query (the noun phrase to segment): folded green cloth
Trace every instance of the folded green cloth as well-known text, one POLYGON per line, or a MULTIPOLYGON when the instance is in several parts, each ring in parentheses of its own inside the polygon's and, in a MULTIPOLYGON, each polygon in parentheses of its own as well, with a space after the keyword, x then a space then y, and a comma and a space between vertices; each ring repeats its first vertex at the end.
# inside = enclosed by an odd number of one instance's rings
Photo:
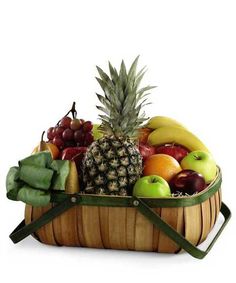
POLYGON ((11 167, 7 175, 6 180, 7 197, 12 200, 19 200, 31 205, 36 206, 44 206, 50 203, 51 193, 52 190, 56 190, 65 191, 66 181, 69 174, 70 166, 68 160, 53 160, 49 151, 43 151, 32 155, 20 161, 19 162, 19 167, 11 167))
POLYGON ((33 206, 45 206, 49 204, 50 202, 50 194, 51 193, 40 190, 36 190, 29 186, 25 185, 19 190, 17 197, 17 200, 24 202, 33 206))
POLYGON ((7 174, 6 181, 7 197, 12 200, 17 200, 17 195, 19 190, 23 184, 19 179, 19 167, 14 166, 16 167, 11 167, 7 174))
POLYGON ((69 165, 69 161, 65 162, 65 160, 54 160, 50 165, 50 167, 53 171, 54 169, 54 174, 52 182, 52 189, 57 190, 65 190, 66 180, 69 173, 70 168, 69 165))
POLYGON ((21 165, 19 169, 19 179, 31 186, 38 189, 47 190, 50 188, 52 177, 54 172, 51 169, 43 168, 33 165, 21 165))
POLYGON ((50 164, 53 162, 52 157, 49 151, 42 151, 31 155, 19 161, 19 166, 26 165, 34 165, 39 167, 46 168, 50 167, 50 164))

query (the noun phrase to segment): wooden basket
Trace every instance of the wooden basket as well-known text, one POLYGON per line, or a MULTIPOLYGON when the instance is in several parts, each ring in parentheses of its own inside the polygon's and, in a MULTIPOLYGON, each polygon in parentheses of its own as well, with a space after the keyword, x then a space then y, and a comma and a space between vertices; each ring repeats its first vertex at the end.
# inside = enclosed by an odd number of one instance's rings
MULTIPOLYGON (((33 207, 26 204, 25 211, 25 222, 13 232, 19 233, 17 230, 28 228, 28 234, 34 232, 34 237, 43 243, 51 245, 114 249, 157 252, 168 253, 177 253, 183 248, 196 257, 203 258, 208 251, 204 252, 195 247, 204 241, 213 227, 216 221, 220 211, 222 203, 221 190, 221 174, 220 170, 215 180, 202 192, 193 196, 185 197, 155 199, 145 198, 104 196, 77 194, 70 195, 66 194, 54 194, 53 199, 53 203, 46 207, 33 207)), ((225 221, 221 228, 222 231, 228 221, 230 216, 230 212, 224 204, 223 211, 225 221)), ((26 235, 22 235, 21 240, 26 235)))
MULTIPOLYGON (((85 205, 83 206, 75 206, 69 209, 35 232, 36 237, 43 243, 53 245, 76 246, 95 248, 103 248, 146 251, 174 253, 181 249, 162 232, 155 228, 153 224, 140 213, 136 208, 128 207, 112 207, 90 206, 85 205)), ((221 202, 221 189, 212 196, 201 204, 187 207, 157 207, 152 209, 164 220, 193 244, 197 245, 204 241, 216 222, 220 210, 221 202)), ((53 206, 51 205, 44 207, 33 207, 26 204, 25 213, 25 219, 27 224, 43 215, 48 210, 53 206)))

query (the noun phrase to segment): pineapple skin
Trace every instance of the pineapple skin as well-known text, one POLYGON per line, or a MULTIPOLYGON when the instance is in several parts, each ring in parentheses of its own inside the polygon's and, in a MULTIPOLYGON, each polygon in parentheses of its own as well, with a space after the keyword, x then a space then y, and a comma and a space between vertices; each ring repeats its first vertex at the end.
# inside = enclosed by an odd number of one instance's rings
POLYGON ((138 149, 134 141, 128 137, 106 136, 92 143, 88 149, 83 162, 83 179, 85 186, 82 190, 85 193, 89 194, 112 195, 128 196, 132 194, 132 189, 134 184, 140 177, 142 173, 142 158, 138 149))

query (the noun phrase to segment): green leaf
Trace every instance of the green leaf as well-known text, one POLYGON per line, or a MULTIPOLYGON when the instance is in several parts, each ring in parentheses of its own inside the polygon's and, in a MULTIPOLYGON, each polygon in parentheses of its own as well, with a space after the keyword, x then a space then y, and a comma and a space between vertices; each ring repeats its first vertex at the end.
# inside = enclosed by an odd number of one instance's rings
POLYGON ((104 92, 107 97, 109 97, 111 105, 113 106, 114 110, 118 111, 116 110, 118 109, 121 107, 121 103, 117 95, 114 91, 115 90, 108 87, 106 88, 105 88, 104 92))
POLYGON ((113 134, 113 129, 111 127, 110 123, 107 122, 101 118, 99 118, 102 122, 102 123, 99 128, 100 128, 100 130, 104 133, 109 134, 113 134))
POLYGON ((110 111, 107 109, 101 106, 96 106, 97 109, 103 112, 109 116, 110 115, 110 111))
POLYGON ((138 74, 134 81, 134 87, 137 92, 137 90, 146 72, 146 67, 145 67, 143 68, 142 68, 140 72, 138 74))
POLYGON ((98 115, 100 120, 103 122, 105 122, 109 124, 110 126, 110 117, 109 117, 105 115, 100 114, 98 115))
POLYGON ((96 78, 104 92, 103 96, 98 95, 98 98, 102 105, 96 107, 105 114, 99 116, 103 123, 102 126, 104 131, 110 132, 112 131, 116 134, 129 136, 133 134, 144 118, 141 112, 142 107, 146 105, 145 98, 149 95, 145 92, 155 87, 151 86, 147 86, 139 89, 141 82, 146 71, 146 66, 139 71, 137 69, 139 57, 138 55, 131 65, 130 69, 127 70, 123 59, 120 66, 119 72, 114 68, 110 62, 108 62, 109 66, 109 73, 106 74, 101 68, 97 67, 99 78, 96 78))
POLYGON ((123 59, 120 67, 119 77, 119 81, 123 90, 125 90, 125 89, 127 85, 128 79, 125 65, 123 59))
POLYGON ((97 81, 104 92, 104 90, 106 85, 104 81, 101 79, 97 77, 95 77, 97 81))
POLYGON ((135 77, 136 73, 137 66, 139 58, 139 54, 135 59, 130 68, 128 74, 128 79, 130 80, 135 77))
POLYGON ((116 109, 116 108, 120 107, 121 104, 115 92, 114 91, 114 86, 113 88, 111 87, 105 82, 98 78, 96 78, 104 92, 105 96, 105 98, 102 96, 98 94, 96 94, 101 103, 108 108, 113 110, 114 112, 116 109), (113 107, 112 109, 112 105, 116 105, 116 107, 113 107))
POLYGON ((137 97, 137 101, 139 101, 143 99, 149 95, 151 94, 149 93, 142 93, 141 95, 137 97))
POLYGON ((134 110, 136 102, 136 97, 135 92, 130 92, 128 96, 127 95, 124 103, 124 106, 122 112, 122 116, 126 116, 129 112, 134 110))
MULTIPOLYGON (((104 91, 104 93, 107 88, 112 89, 114 88, 113 84, 112 87, 108 82, 101 79, 97 77, 95 77, 103 91, 104 91)), ((107 99, 110 97, 106 97, 107 99)))
POLYGON ((143 93, 151 89, 156 88, 156 86, 147 86, 142 88, 137 92, 138 97, 139 96, 143 94, 143 93))
POLYGON ((11 167, 9 171, 8 172, 6 179, 6 183, 7 197, 12 200, 17 200, 17 196, 19 189, 21 186, 22 185, 21 182, 18 181, 19 177, 19 167, 18 167, 14 166, 16 167, 11 167))
POLYGON ((118 74, 115 68, 114 69, 110 62, 109 61, 109 67, 110 75, 114 85, 115 85, 119 78, 118 74))
POLYGON ((106 81, 110 80, 109 76, 98 66, 96 66, 98 72, 101 78, 101 79, 106 81))
POLYGON ((118 80, 114 88, 115 89, 115 93, 118 98, 120 102, 120 105, 123 105, 125 97, 125 94, 123 89, 122 86, 121 82, 118 80))
POLYGON ((20 180, 35 188, 46 190, 48 190, 50 187, 53 174, 53 170, 36 166, 34 165, 23 165, 21 164, 19 172, 19 176, 20 180))
POLYGON ((54 160, 51 164, 50 168, 51 168, 55 171, 53 177, 51 189, 64 191, 66 186, 66 181, 69 174, 70 169, 70 165, 68 160, 54 160))
POLYGON ((103 81, 107 83, 107 85, 110 85, 108 86, 113 87, 113 83, 110 78, 100 67, 96 66, 97 69, 100 76, 102 80, 103 81))
POLYGON ((20 189, 18 193, 17 200, 19 200, 25 203, 29 204, 33 206, 45 206, 49 204, 50 202, 50 193, 45 191, 40 190, 36 190, 29 186, 26 185, 21 188, 20 189))
POLYGON ((110 103, 109 99, 104 98, 103 96, 97 93, 96 94, 99 100, 103 105, 104 106, 108 108, 110 107, 110 103))
POLYGON ((39 167, 47 167, 51 164, 52 160, 52 157, 50 152, 48 151, 43 151, 31 155, 20 161, 19 160, 19 165, 31 165, 39 167))

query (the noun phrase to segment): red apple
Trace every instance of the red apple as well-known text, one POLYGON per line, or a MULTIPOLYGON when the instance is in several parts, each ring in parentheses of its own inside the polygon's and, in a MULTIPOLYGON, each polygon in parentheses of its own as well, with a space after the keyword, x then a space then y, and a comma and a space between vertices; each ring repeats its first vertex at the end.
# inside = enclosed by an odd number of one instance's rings
POLYGON ((169 144, 164 144, 166 145, 158 146, 156 149, 156 153, 158 154, 160 153, 169 155, 173 157, 179 162, 189 153, 189 150, 182 146, 183 145, 169 144))
POLYGON ((149 144, 140 143, 139 146, 139 150, 141 155, 143 159, 144 162, 149 156, 150 156, 154 154, 155 154, 156 150, 157 149, 153 146, 147 145, 149 144))
POLYGON ((85 154, 87 150, 87 147, 68 147, 62 151, 62 155, 61 159, 64 160, 70 160, 75 161, 77 169, 79 174, 82 172, 82 162, 85 154))
POLYGON ((192 194, 197 193, 201 191, 206 188, 206 183, 204 177, 200 174, 195 171, 191 170, 183 170, 180 172, 171 179, 169 183, 170 184, 171 192, 174 193, 180 192, 180 193, 192 195, 192 194))

